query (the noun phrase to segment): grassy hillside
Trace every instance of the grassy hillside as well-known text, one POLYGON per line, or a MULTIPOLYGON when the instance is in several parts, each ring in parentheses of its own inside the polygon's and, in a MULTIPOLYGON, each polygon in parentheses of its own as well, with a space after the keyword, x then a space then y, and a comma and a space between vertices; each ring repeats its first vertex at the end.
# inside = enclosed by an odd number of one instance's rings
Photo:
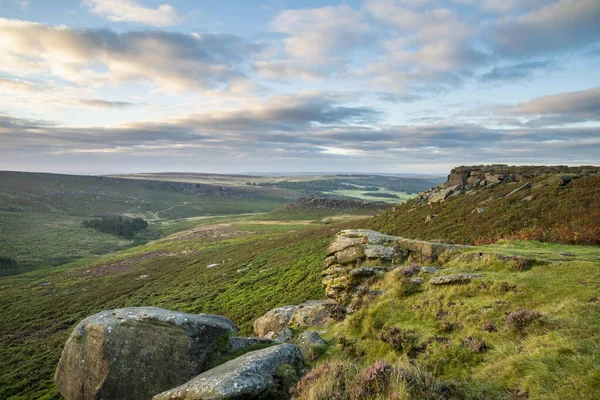
POLYGON ((384 278, 372 280, 363 293, 361 308, 343 322, 331 327, 325 336, 329 343, 329 348, 316 364, 318 365, 303 383, 300 399, 309 400, 334 398, 347 399, 369 398, 386 399, 585 399, 600 398, 600 306, 598 283, 600 279, 600 247, 556 245, 533 242, 506 242, 493 246, 481 246, 468 251, 474 253, 519 254, 553 261, 536 265, 526 270, 516 270, 514 264, 485 256, 479 261, 468 261, 468 257, 457 258, 432 276, 459 273, 476 273, 485 275, 466 284, 435 286, 428 284, 431 274, 415 272, 410 278, 411 269, 407 267, 388 273, 384 278), (420 285, 410 282, 418 276, 424 282, 420 285))
POLYGON ((200 225, 189 231, 176 233, 161 240, 91 261, 84 260, 58 267, 40 270, 11 277, 0 278, 0 305, 4 313, 0 329, 0 399, 59 399, 51 378, 63 345, 75 324, 88 315, 107 309, 129 306, 156 306, 193 313, 216 313, 228 316, 239 325, 243 334, 251 334, 252 321, 273 307, 324 297, 320 282, 322 254, 335 232, 348 225, 329 225, 304 223, 249 220, 200 225), (220 265, 210 268, 206 266, 216 263, 220 265))
MULTIPOLYGON (((417 192, 425 190, 443 181, 442 177, 427 176, 411 177, 383 175, 346 174, 342 175, 312 175, 278 176, 230 175, 184 173, 163 173, 159 174, 133 174, 120 176, 133 179, 169 181, 177 182, 203 183, 238 187, 243 186, 280 188, 292 190, 308 196, 323 197, 356 198, 371 201, 382 201, 382 197, 371 195, 378 193, 386 195, 397 195, 400 201, 414 196, 417 192)), ((388 197, 389 202, 398 202, 398 199, 388 197)))
POLYGON ((504 196, 519 187, 523 183, 513 183, 503 184, 491 189, 478 189, 466 194, 451 196, 443 202, 431 204, 414 199, 384 212, 366 223, 365 227, 387 233, 416 239, 449 241, 466 244, 480 244, 493 243, 501 239, 524 239, 566 243, 600 244, 600 175, 596 174, 573 180, 565 186, 559 185, 560 175, 545 175, 531 179, 532 187, 508 197, 504 196))
POLYGON ((166 224, 172 229, 174 225, 169 222, 179 218, 264 212, 272 210, 295 199, 296 193, 279 189, 250 187, 228 188, 212 185, 118 179, 100 177, 10 172, 0 172, 0 257, 16 259, 18 268, 0 269, 0 275, 17 273, 40 267, 55 266, 84 257, 108 253, 130 246, 135 242, 123 240, 115 236, 82 227, 82 221, 91 216, 112 215, 139 216, 151 222, 150 229, 138 236, 136 242, 161 236, 166 224))

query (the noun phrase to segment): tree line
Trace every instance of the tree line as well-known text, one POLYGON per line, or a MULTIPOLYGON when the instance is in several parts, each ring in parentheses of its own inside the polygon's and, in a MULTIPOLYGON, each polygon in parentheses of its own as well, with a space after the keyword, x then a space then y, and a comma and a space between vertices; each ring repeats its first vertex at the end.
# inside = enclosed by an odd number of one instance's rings
POLYGON ((121 216, 102 216, 102 217, 85 220, 83 221, 82 225, 87 228, 91 228, 102 232, 112 234, 127 239, 133 239, 135 233, 148 227, 148 222, 141 218, 129 218, 121 216))

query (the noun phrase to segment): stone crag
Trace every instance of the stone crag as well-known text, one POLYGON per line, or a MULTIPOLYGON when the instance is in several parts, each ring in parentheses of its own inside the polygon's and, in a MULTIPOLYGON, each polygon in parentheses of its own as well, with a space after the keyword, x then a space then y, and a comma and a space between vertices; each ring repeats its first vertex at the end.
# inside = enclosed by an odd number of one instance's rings
POLYGON ((329 246, 323 266, 322 281, 327 296, 335 300, 341 305, 347 305, 353 297, 356 288, 366 280, 374 276, 382 275, 392 268, 384 265, 397 265, 405 262, 422 264, 436 262, 441 255, 447 251, 468 248, 468 246, 463 246, 414 240, 380 233, 375 231, 362 229, 342 230, 337 236, 335 241, 329 246))
POLYGON ((522 184, 515 192, 530 189, 532 185, 528 182, 542 176, 555 176, 557 184, 563 186, 574 180, 590 174, 600 173, 600 168, 592 166, 569 167, 565 166, 511 166, 500 164, 494 165, 463 166, 452 169, 446 182, 419 194, 417 198, 417 204, 427 203, 431 204, 445 201, 450 196, 462 194, 481 189, 490 189, 500 185, 514 182, 522 184))

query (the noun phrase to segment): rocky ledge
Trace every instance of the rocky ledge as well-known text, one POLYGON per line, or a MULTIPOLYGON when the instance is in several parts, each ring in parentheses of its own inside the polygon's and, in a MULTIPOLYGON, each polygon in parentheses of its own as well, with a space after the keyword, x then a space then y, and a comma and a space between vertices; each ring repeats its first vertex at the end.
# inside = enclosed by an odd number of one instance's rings
POLYGON ((377 275, 382 275, 390 270, 391 266, 407 262, 412 263, 433 263, 444 253, 450 250, 464 249, 470 247, 442 243, 438 243, 415 240, 380 233, 375 231, 362 229, 352 229, 339 232, 334 242, 329 246, 323 266, 322 281, 327 296, 344 306, 350 302, 357 287, 366 280, 377 275))
POLYGON ((530 181, 540 176, 554 177, 556 184, 563 186, 567 185, 573 180, 591 174, 600 173, 600 168, 592 166, 571 167, 565 166, 512 166, 498 164, 494 165, 464 166, 453 169, 449 175, 446 182, 424 192, 420 192, 417 198, 417 204, 426 203, 432 204, 445 201, 448 197, 468 193, 474 190, 483 189, 492 189, 500 185, 511 183, 521 183, 519 191, 531 188, 530 181))

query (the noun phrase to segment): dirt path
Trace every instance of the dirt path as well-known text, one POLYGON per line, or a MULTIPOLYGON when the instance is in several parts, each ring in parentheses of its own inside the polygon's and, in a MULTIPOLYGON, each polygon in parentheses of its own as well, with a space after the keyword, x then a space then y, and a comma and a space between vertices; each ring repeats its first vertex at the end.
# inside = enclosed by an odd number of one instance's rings
POLYGON ((164 212, 168 211, 174 208, 184 206, 190 203, 191 202, 184 202, 180 204, 177 204, 166 209, 158 211, 153 214, 156 219, 159 219, 158 214, 164 212))

